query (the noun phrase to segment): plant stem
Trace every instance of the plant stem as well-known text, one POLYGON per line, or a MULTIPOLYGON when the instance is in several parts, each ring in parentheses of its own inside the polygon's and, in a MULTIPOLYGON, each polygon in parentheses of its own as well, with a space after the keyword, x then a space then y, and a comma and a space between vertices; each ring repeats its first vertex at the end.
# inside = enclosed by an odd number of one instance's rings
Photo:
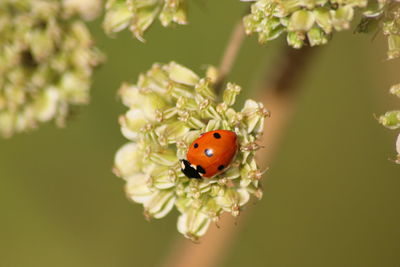
POLYGON ((220 93, 223 85, 226 78, 230 73, 241 47, 245 37, 245 33, 242 21, 239 21, 235 26, 233 31, 230 37, 230 39, 226 48, 222 59, 220 63, 218 79, 216 83, 215 89, 217 93, 220 93))
MULTIPOLYGON (((283 132, 285 130, 293 112, 294 100, 302 78, 309 64, 311 55, 313 54, 315 49, 305 48, 298 50, 294 50, 288 47, 285 47, 274 75, 272 81, 262 85, 260 98, 266 107, 272 112, 272 116, 268 121, 263 137, 261 141, 261 145, 268 148, 261 156, 258 160, 262 165, 266 166, 270 161, 276 150, 283 132)), ((222 215, 219 224, 219 229, 216 225, 211 226, 208 232, 201 240, 201 244, 195 244, 188 240, 179 239, 173 246, 170 253, 164 262, 163 267, 214 267, 218 266, 228 252, 230 247, 234 242, 235 233, 243 226, 246 217, 248 217, 251 209, 247 209, 238 220, 226 213, 222 215)))

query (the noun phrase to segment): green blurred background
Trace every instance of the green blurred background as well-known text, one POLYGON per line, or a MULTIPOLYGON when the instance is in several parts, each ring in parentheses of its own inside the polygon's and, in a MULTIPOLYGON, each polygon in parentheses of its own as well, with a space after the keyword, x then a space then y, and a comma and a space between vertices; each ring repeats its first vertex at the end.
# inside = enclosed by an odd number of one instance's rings
MULTIPOLYGON (((396 132, 381 127, 372 116, 400 106, 400 102, 388 94, 389 85, 400 82, 399 62, 385 62, 386 45, 381 37, 373 41, 371 36, 355 35, 349 31, 338 34, 313 57, 301 85, 301 92, 294 116, 282 139, 282 143, 264 179, 265 196, 252 210, 240 227, 241 231, 221 266, 260 266, 393 267, 400 267, 400 167, 387 160, 395 155, 394 147, 396 132)), ((125 109, 116 97, 116 92, 123 81, 135 82, 139 73, 150 68, 152 63, 174 60, 203 74, 206 64, 218 64, 234 24, 246 10, 248 4, 233 0, 205 1, 191 1, 189 26, 163 30, 157 23, 146 35, 147 43, 143 44, 135 40, 126 32, 113 39, 106 37, 101 29, 101 19, 90 24, 99 45, 108 55, 108 62, 95 73, 91 104, 82 108, 65 129, 58 129, 51 125, 43 126, 37 131, 0 141, 0 267, 62 266, 89 267, 158 266, 166 257, 175 241, 181 237, 176 230, 177 213, 173 212, 164 219, 148 222, 143 219, 141 206, 132 204, 124 197, 123 181, 111 174, 114 152, 127 141, 120 134, 117 118, 125 109)), ((246 40, 229 79, 242 85, 246 98, 257 92, 251 91, 271 73, 284 43, 282 39, 261 47, 253 37, 246 40)))

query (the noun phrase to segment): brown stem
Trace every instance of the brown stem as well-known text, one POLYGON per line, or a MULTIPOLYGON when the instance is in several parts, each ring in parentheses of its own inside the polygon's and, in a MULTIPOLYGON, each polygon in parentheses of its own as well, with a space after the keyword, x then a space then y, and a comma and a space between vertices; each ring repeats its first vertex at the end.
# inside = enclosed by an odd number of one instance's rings
POLYGON ((272 82, 268 83, 273 91, 274 90, 277 95, 291 94, 294 90, 298 89, 297 84, 301 76, 304 72, 303 69, 307 64, 309 62, 309 58, 318 48, 305 47, 300 50, 292 49, 287 47, 282 56, 274 76, 272 78, 272 82))
POLYGON ((223 57, 220 63, 218 81, 217 79, 215 89, 218 94, 221 90, 223 85, 226 78, 230 72, 236 59, 241 46, 245 37, 245 33, 242 21, 239 21, 234 28, 227 46, 224 53, 223 57))
MULTIPOLYGON (((289 121, 291 116, 294 104, 293 100, 302 77, 310 61, 311 51, 308 47, 300 50, 294 50, 288 47, 283 52, 272 82, 263 85, 260 91, 263 92, 259 97, 264 104, 271 112, 272 116, 268 121, 263 137, 261 141, 261 145, 267 148, 259 160, 264 167, 269 163, 271 158, 275 153, 279 140, 289 121)), ((195 244, 188 240, 181 238, 175 243, 168 257, 164 262, 163 267, 216 267, 222 261, 234 239, 235 234, 244 223, 244 220, 251 209, 247 209, 237 221, 229 214, 224 214, 219 221, 219 228, 213 225, 202 239, 200 244, 195 244)))

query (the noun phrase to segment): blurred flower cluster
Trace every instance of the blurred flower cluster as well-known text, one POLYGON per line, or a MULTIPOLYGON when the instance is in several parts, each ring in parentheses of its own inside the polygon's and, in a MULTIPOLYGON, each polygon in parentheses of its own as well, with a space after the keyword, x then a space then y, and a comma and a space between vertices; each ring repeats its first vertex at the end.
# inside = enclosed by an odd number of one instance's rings
POLYGON ((152 24, 157 17, 160 20, 161 24, 165 27, 175 24, 187 24, 186 11, 186 0, 108 0, 106 6, 106 13, 103 25, 106 32, 110 35, 129 27, 129 29, 137 39, 144 41, 143 36, 145 32, 152 24))
POLYGON ((148 72, 140 76, 136 85, 124 84, 119 92, 123 102, 129 109, 119 120, 123 135, 130 141, 119 149, 115 157, 114 173, 126 181, 126 194, 131 200, 144 205, 144 213, 147 218, 162 218, 175 207, 181 214, 178 220, 177 230, 188 238, 195 240, 206 232, 211 222, 217 222, 221 213, 228 212, 237 217, 244 204, 248 202, 251 195, 261 199, 262 193, 260 181, 262 174, 255 161, 255 153, 258 148, 257 141, 262 133, 265 119, 269 114, 262 104, 251 100, 246 101, 241 111, 235 111, 232 107, 241 89, 238 85, 228 83, 223 93, 222 102, 217 102, 214 86, 217 77, 215 68, 210 67, 205 78, 200 78, 192 71, 174 62, 165 65, 154 64, 148 72), (236 131, 240 148, 231 166, 224 172, 210 179, 189 179, 181 171, 180 159, 185 159, 188 146, 203 133, 218 129, 236 131))
POLYGON ((259 42, 262 43, 275 39, 283 33, 287 32, 287 41, 289 45, 295 48, 301 48, 306 41, 312 46, 326 44, 333 30, 339 31, 344 30, 349 28, 356 8, 366 8, 370 1, 366 0, 289 0, 285 1, 277 0, 253 0, 254 2, 251 7, 251 13, 244 18, 245 29, 248 34, 254 33, 258 33, 259 42))
POLYGON ((103 55, 94 47, 92 38, 87 28, 79 16, 89 19, 97 15, 101 2, 97 0, 82 1, 74 0, 57 1, 53 0, 1 0, 0 6, 0 134, 7 137, 17 132, 25 131, 36 127, 39 122, 45 122, 54 119, 58 125, 63 125, 70 109, 70 105, 80 105, 88 102, 88 96, 93 68, 102 61, 103 55))

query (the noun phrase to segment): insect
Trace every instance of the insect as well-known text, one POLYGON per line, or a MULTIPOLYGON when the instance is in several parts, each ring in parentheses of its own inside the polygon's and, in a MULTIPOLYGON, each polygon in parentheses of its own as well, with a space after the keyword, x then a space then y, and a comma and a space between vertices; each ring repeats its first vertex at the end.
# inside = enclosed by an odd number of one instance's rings
POLYGON ((226 130, 217 130, 213 131, 210 131, 203 134, 190 145, 187 154, 187 160, 181 159, 182 171, 188 178, 194 178, 199 179, 203 177, 210 178, 220 173, 226 169, 234 158, 238 148, 236 133, 226 130))

